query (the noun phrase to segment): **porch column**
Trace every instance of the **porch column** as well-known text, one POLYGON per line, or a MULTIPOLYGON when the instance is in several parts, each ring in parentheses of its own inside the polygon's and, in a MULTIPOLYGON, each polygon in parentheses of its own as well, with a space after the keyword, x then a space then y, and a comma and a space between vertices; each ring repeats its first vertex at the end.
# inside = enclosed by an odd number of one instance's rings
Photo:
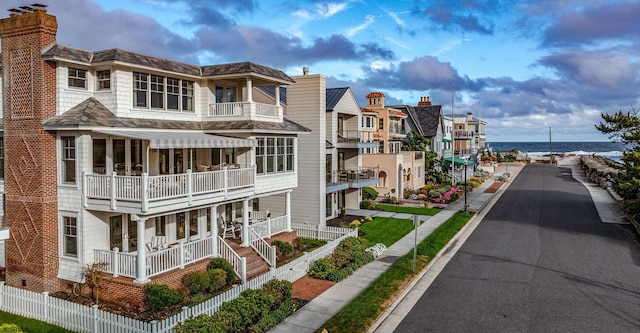
POLYGON ((211 232, 209 236, 212 240, 212 250, 211 257, 218 257, 219 255, 217 239, 218 233, 218 212, 217 214, 218 205, 215 205, 211 207, 210 221, 208 222, 211 223, 211 232))
POLYGON ((243 207, 242 211, 243 213, 243 220, 242 229, 241 242, 240 246, 244 247, 248 247, 249 245, 249 230, 248 232, 249 224, 249 201, 250 200, 246 199, 242 201, 243 207))
POLYGON ((277 85, 274 85, 275 91, 275 105, 279 107, 280 105, 280 94, 279 85, 275 84, 277 85))
POLYGON ((287 191, 285 195, 285 204, 286 224, 286 231, 289 232, 293 231, 293 230, 291 226, 291 191, 287 191))
POLYGON ((252 79, 249 77, 248 76, 246 80, 247 84, 247 102, 253 102, 252 97, 252 79))
POLYGON ((145 228, 146 218, 139 218, 137 221, 137 254, 136 261, 137 265, 136 274, 136 278, 135 283, 141 284, 149 282, 151 280, 147 277, 146 256, 146 249, 145 228))

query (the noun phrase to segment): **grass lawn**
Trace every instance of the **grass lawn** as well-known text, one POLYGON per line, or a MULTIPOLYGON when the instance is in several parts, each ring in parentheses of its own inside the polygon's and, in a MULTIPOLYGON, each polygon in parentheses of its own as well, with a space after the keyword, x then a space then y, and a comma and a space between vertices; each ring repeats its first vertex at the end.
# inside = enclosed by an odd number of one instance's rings
POLYGON ((330 333, 343 332, 365 332, 385 309, 392 303, 401 292, 415 277, 459 231, 474 215, 459 212, 454 215, 418 244, 417 255, 416 273, 413 272, 413 250, 401 258, 376 280, 319 329, 318 333, 325 329, 330 333))
POLYGON ((359 228, 364 234, 363 238, 369 241, 372 246, 378 243, 382 243, 386 246, 389 247, 403 237, 408 233, 414 230, 413 221, 408 219, 402 219, 383 217, 375 217, 373 220, 362 224, 359 228))
POLYGON ((389 205, 383 204, 376 204, 374 208, 380 210, 389 212, 402 213, 415 214, 433 216, 437 214, 441 210, 437 208, 410 207, 400 206, 389 205))
POLYGON ((11 314, 6 312, 0 311, 0 323, 15 324, 19 326, 24 332, 28 332, 59 333, 67 333, 67 332, 71 333, 73 332, 56 326, 50 325, 44 322, 11 314))

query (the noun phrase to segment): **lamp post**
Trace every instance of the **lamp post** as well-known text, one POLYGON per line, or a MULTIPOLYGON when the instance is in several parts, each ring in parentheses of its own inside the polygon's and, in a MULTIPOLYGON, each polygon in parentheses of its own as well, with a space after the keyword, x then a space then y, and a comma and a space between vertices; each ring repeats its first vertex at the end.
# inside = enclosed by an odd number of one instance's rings
POLYGON ((452 142, 451 143, 451 186, 454 186, 454 159, 455 155, 454 154, 455 136, 454 132, 455 124, 454 103, 454 84, 452 84, 452 115, 451 138, 452 142))
POLYGON ((464 165, 464 175, 465 179, 464 184, 464 210, 466 214, 468 212, 467 195, 467 169, 468 161, 466 158, 463 163, 464 165))

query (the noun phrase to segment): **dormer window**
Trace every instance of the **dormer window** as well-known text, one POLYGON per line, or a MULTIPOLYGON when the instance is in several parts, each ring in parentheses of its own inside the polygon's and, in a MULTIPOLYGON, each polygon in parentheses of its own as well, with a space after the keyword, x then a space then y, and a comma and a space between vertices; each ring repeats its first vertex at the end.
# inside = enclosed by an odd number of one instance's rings
POLYGON ((83 69, 72 68, 68 68, 68 85, 69 87, 86 89, 87 88, 86 81, 86 77, 87 71, 83 69))
POLYGON ((110 90, 110 70, 98 70, 100 71, 96 71, 97 85, 97 89, 100 90, 110 90))
POLYGON ((181 79, 135 72, 133 74, 134 87, 133 96, 133 106, 139 108, 149 108, 173 111, 193 111, 194 82, 181 79))

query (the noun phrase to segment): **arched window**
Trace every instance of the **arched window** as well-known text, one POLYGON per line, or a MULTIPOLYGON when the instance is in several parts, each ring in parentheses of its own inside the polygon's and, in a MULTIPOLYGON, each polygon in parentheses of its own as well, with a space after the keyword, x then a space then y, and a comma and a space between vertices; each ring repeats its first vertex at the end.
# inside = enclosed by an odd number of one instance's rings
POLYGON ((378 186, 381 187, 386 187, 387 185, 387 175, 385 171, 380 171, 378 175, 379 181, 378 186))

